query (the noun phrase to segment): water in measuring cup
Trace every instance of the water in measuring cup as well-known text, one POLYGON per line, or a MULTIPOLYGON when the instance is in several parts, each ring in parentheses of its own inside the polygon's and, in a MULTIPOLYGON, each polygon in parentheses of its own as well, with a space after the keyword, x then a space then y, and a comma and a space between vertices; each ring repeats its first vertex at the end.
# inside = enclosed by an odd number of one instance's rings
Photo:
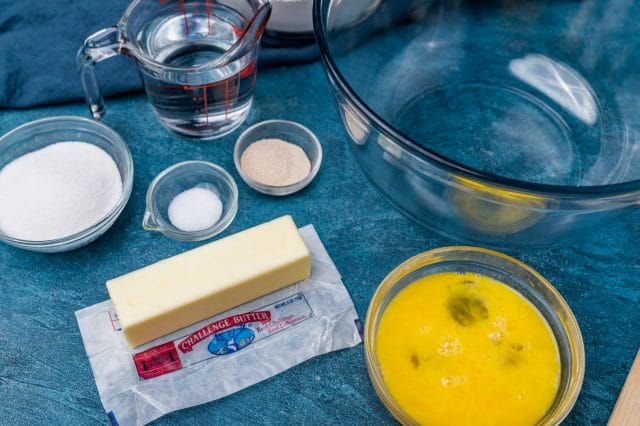
MULTIPOLYGON (((250 108, 256 75, 255 54, 254 59, 242 68, 234 64, 206 71, 199 75, 196 82, 166 81, 142 72, 142 76, 149 100, 164 125, 179 133, 200 138, 218 137, 230 132, 242 123, 250 108)), ((145 52, 156 61, 173 67, 186 68, 202 65, 222 55, 241 37, 244 18, 233 9, 218 5, 208 14, 183 12, 177 7, 175 13, 163 15, 149 22, 138 36, 138 41, 145 52)))

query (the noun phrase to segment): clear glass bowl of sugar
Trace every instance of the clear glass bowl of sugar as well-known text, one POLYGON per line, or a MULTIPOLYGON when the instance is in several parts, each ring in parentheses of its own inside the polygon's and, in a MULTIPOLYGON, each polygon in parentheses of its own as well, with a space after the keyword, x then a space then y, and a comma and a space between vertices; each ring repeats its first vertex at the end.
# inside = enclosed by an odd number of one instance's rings
POLYGON ((124 141, 115 131, 96 121, 74 116, 57 116, 29 122, 18 127, 0 137, 0 241, 25 250, 49 253, 69 251, 90 243, 105 233, 120 215, 129 199, 133 184, 133 161, 129 149, 124 141), (105 184, 118 186, 101 211, 95 207, 100 193, 115 188, 105 188, 105 184), (57 169, 42 171, 52 164, 57 165, 57 169), (91 170, 95 165, 99 170, 92 174, 91 170), (81 153, 88 153, 90 158, 82 157, 81 153), (73 191, 68 190, 66 184, 71 184, 73 191), (63 160, 57 164, 55 155, 63 160), (65 217, 65 211, 71 211, 71 215, 65 217))
POLYGON ((145 230, 159 232, 170 238, 180 241, 199 241, 211 238, 225 230, 235 218, 238 206, 238 190, 235 181, 227 171, 215 164, 203 161, 186 161, 174 165, 164 170, 152 181, 147 192, 146 201, 147 206, 142 225, 145 230))

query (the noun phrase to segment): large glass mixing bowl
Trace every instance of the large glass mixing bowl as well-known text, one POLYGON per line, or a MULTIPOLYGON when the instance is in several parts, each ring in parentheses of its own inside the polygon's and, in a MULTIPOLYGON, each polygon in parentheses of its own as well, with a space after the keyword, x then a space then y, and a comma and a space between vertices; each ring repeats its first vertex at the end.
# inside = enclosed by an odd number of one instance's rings
POLYGON ((314 25, 324 65, 356 157, 370 180, 399 210, 416 221, 447 236, 494 246, 547 245, 585 234, 597 226, 611 224, 613 216, 630 210, 640 201, 640 58, 640 40, 635 29, 640 3, 632 0, 488 0, 315 0, 314 25))

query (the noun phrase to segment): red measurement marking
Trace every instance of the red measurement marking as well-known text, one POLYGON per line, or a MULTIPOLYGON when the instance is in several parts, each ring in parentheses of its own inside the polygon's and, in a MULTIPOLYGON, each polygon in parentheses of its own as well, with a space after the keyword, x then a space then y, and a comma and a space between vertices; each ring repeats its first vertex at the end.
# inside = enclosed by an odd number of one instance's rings
POLYGON ((206 123, 207 127, 209 125, 208 116, 208 110, 207 91, 207 86, 206 84, 203 88, 204 106, 204 110, 206 123))
POLYGON ((251 75, 255 69, 256 61, 255 59, 251 61, 248 66, 243 69, 240 73, 240 77, 243 78, 245 78, 251 75))
MULTIPOLYGON (((202 126, 209 126, 209 99, 207 95, 207 89, 213 88, 224 84, 224 118, 227 119, 229 118, 229 100, 230 96, 239 92, 239 86, 233 90, 233 94, 229 89, 229 83, 232 79, 227 79, 223 81, 218 81, 214 83, 205 84, 201 86, 190 86, 195 91, 202 88, 202 97, 200 98, 194 96, 193 98, 194 102, 200 100, 204 101, 204 111, 206 123, 202 126)), ((240 83, 240 79, 238 77, 238 84, 240 83)), ((193 111, 198 112, 198 109, 193 111)))
POLYGON ((201 127, 205 127, 209 125, 208 114, 208 98, 207 89, 210 87, 214 87, 215 83, 208 84, 199 86, 189 86, 194 92, 194 96, 198 89, 202 89, 202 97, 198 99, 197 95, 192 98, 195 103, 199 100, 203 100, 204 106, 201 110, 197 108, 193 110, 196 114, 203 110, 205 117, 205 123, 200 126, 196 125, 196 127, 201 127))
MULTIPOLYGON (((189 34, 189 30, 187 16, 186 12, 186 8, 184 4, 184 0, 178 0, 180 10, 183 15, 184 19, 185 32, 188 36, 189 34)), ((168 2, 170 0, 159 0, 160 4, 163 4, 168 2)))
POLYGON ((184 0, 179 0, 180 8, 183 14, 185 30, 186 35, 189 35, 189 30, 187 17, 186 8, 184 2, 184 0))
POLYGON ((267 24, 269 20, 267 18, 265 21, 264 19, 260 26, 260 29, 254 33, 254 40, 259 40, 261 36, 264 31, 267 24))
POLYGON ((210 0, 206 0, 205 3, 206 10, 207 16, 208 29, 208 33, 211 34, 211 10, 212 4, 211 6, 210 0))
POLYGON ((195 103, 199 100, 203 100, 204 106, 202 110, 194 109, 194 112, 199 113, 197 112, 203 111, 205 116, 205 123, 198 127, 209 126, 208 107, 208 98, 207 89, 215 87, 223 83, 224 82, 215 82, 207 84, 198 86, 184 86, 193 90, 194 94, 198 89, 202 89, 202 97, 200 98, 196 96, 192 98, 195 103))
POLYGON ((232 26, 232 30, 236 36, 241 37, 244 35, 244 29, 237 27, 233 25, 232 26))
POLYGON ((155 89, 160 90, 189 90, 193 88, 192 86, 184 85, 169 85, 165 86, 154 86, 155 89))
MULTIPOLYGON (((195 127, 204 127, 210 125, 208 113, 209 111, 209 97, 207 91, 208 89, 217 87, 224 84, 225 88, 225 119, 228 119, 230 103, 233 97, 238 95, 240 88, 241 79, 251 74, 255 69, 256 64, 254 60, 240 73, 233 77, 221 81, 200 85, 154 85, 154 89, 159 90, 172 90, 189 91, 193 92, 192 100, 197 107, 199 101, 203 102, 203 108, 193 108, 195 113, 203 112, 205 116, 205 123, 200 124, 195 127), (198 90, 202 90, 201 98, 198 95, 198 90), (234 85, 233 82, 234 77, 236 81, 234 85)), ((254 72, 254 83, 256 74, 254 72)))

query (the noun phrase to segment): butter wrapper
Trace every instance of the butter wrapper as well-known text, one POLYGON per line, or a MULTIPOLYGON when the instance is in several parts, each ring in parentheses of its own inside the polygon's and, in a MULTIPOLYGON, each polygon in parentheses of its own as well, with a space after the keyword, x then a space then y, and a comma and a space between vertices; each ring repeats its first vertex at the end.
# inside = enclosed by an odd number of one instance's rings
POLYGON ((216 400, 264 380, 315 356, 356 345, 362 341, 358 332, 359 321, 352 301, 336 268, 311 224, 300 229, 300 233, 312 254, 312 272, 310 278, 205 320, 133 349, 127 345, 111 302, 106 301, 75 312, 77 320, 102 403, 112 424, 125 426, 146 424, 170 412, 216 400))

